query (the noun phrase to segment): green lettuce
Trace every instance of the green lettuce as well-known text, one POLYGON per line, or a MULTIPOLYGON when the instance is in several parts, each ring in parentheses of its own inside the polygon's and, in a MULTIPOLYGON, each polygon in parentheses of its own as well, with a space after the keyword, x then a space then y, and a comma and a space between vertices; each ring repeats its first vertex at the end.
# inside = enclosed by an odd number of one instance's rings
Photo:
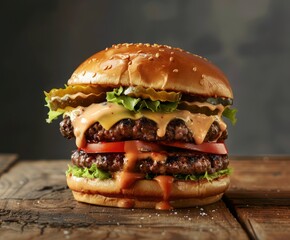
POLYGON ((226 107, 222 114, 223 116, 227 118, 231 121, 232 125, 235 125, 237 121, 236 114, 238 110, 235 108, 232 109, 228 107, 226 107))
MULTIPOLYGON (((176 174, 172 176, 176 179, 185 180, 199 181, 197 180, 207 179, 208 181, 212 181, 215 179, 225 175, 229 175, 232 173, 232 169, 231 168, 227 168, 227 169, 220 170, 212 174, 208 174, 208 172, 206 172, 203 174, 196 175, 184 174, 176 174)), ((149 180, 153 179, 156 175, 154 174, 149 173, 145 175, 145 178, 149 180)))
POLYGON ((59 109, 55 111, 50 109, 48 113, 48 116, 46 120, 47 123, 50 123, 54 120, 58 118, 58 116, 62 115, 65 111, 64 109, 59 109))
MULTIPOLYGON (((89 168, 86 167, 84 168, 73 165, 74 166, 68 165, 68 170, 66 171, 66 175, 70 175, 71 174, 76 177, 82 177, 92 179, 99 178, 97 179, 103 180, 111 178, 111 176, 109 172, 104 171, 97 168, 96 164, 91 164, 93 165, 89 168)), ((212 174, 208 174, 206 171, 204 174, 196 175, 176 174, 175 173, 174 178, 178 179, 187 180, 197 181, 198 180, 207 179, 208 181, 212 181, 215 179, 225 175, 229 175, 233 172, 231 168, 227 168, 227 169, 220 170, 212 174)), ((151 180, 157 175, 153 174, 150 174, 150 173, 145 175, 145 179, 151 180)))
POLYGON ((230 175, 232 173, 232 169, 228 168, 226 169, 220 170, 212 174, 208 174, 208 172, 203 173, 205 174, 195 175, 190 175, 178 174, 174 176, 174 177, 178 179, 191 180, 195 181, 199 180, 206 179, 209 181, 213 181, 215 179, 224 175, 230 175))
POLYGON ((57 117, 61 115, 66 111, 63 109, 52 110, 50 106, 50 100, 48 96, 45 97, 46 104, 45 106, 49 108, 48 116, 46 120, 47 123, 51 123, 52 121, 53 120, 59 118, 57 117))
POLYGON ((84 168, 79 167, 74 165, 72 166, 68 165, 68 170, 66 171, 66 175, 72 174, 74 176, 78 177, 82 177, 91 179, 98 178, 102 180, 106 179, 111 178, 111 176, 108 172, 101 170, 97 168, 96 164, 91 164, 93 165, 89 168, 86 167, 84 168))
POLYGON ((139 112, 143 109, 148 109, 152 111, 153 112, 170 112, 175 111, 177 107, 179 102, 171 102, 165 101, 167 102, 157 101, 153 101, 149 99, 144 99, 131 97, 126 95, 124 95, 124 91, 123 87, 119 87, 121 88, 116 88, 111 91, 112 92, 107 92, 107 94, 106 98, 108 102, 116 103, 122 105, 127 109, 131 111, 139 112))

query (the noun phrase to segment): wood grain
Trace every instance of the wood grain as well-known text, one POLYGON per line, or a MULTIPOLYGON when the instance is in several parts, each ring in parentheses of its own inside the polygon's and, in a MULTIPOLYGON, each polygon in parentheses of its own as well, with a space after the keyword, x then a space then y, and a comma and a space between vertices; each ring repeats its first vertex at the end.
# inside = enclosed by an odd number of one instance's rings
POLYGON ((19 236, 23 239, 48 239, 53 235, 56 240, 65 238, 74 239, 84 238, 119 239, 198 239, 248 239, 245 232, 222 201, 203 207, 165 211, 134 209, 123 209, 94 206, 76 202, 66 185, 65 178, 65 171, 68 161, 20 161, 7 173, 0 178, 0 214, 1 220, 0 235, 6 239, 14 239, 19 236))
POLYGON ((18 158, 18 155, 16 154, 0 154, 0 176, 12 166, 18 158))
POLYGON ((244 207, 242 206, 237 206, 236 209, 239 218, 246 228, 248 232, 252 239, 290 239, 290 206, 255 206, 249 205, 244 207))
POLYGON ((225 197, 227 204, 231 207, 234 214, 247 231, 249 235, 252 239, 290 239, 290 186, 289 182, 290 170, 290 157, 281 156, 279 157, 271 157, 241 158, 232 161, 232 167, 234 168, 234 172, 231 178, 231 187, 227 192, 225 197))
POLYGON ((232 200, 237 204, 241 201, 241 203, 252 203, 263 198, 263 203, 283 205, 289 205, 290 193, 290 186, 289 182, 290 170, 290 157, 282 156, 280 157, 264 157, 248 159, 242 159, 236 160, 232 159, 231 166, 233 169, 233 173, 231 176, 231 185, 229 190, 227 191, 226 196, 232 200))

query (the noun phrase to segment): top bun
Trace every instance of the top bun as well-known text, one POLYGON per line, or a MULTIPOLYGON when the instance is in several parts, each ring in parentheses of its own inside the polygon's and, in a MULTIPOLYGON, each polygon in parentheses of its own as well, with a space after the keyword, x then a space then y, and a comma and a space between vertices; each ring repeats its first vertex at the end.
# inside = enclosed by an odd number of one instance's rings
POLYGON ((175 91, 196 95, 233 98, 233 94, 229 82, 220 69, 205 59, 201 57, 182 50, 178 48, 173 48, 169 46, 153 44, 129 44, 125 43, 116 45, 99 52, 89 58, 76 69, 68 81, 68 85, 87 84, 93 84, 111 86, 142 86, 146 88, 152 87, 156 90, 175 91))

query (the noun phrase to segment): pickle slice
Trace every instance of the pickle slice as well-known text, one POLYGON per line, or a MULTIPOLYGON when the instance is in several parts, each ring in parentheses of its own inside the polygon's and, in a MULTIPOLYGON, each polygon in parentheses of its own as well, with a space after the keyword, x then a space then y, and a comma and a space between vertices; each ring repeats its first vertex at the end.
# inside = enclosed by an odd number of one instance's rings
POLYGON ((79 95, 78 94, 72 95, 66 95, 63 97, 62 98, 58 97, 54 97, 49 103, 51 110, 63 109, 69 106, 74 108, 80 106, 86 107, 93 103, 104 102, 106 98, 106 94, 105 93, 102 93, 98 94, 89 94, 83 95, 85 94, 79 95))
POLYGON ((107 91, 107 88, 102 87, 97 85, 72 85, 70 86, 66 86, 66 88, 62 89, 63 88, 55 89, 55 88, 51 90, 47 93, 48 92, 45 92, 46 98, 47 96, 50 100, 53 97, 62 97, 66 95, 72 95, 80 92, 86 94, 94 93, 97 94, 102 93, 107 91))
POLYGON ((181 101, 183 102, 180 102, 177 108, 178 109, 183 110, 187 110, 191 112, 192 113, 199 113, 204 114, 208 116, 214 115, 218 115, 219 111, 219 109, 216 109, 212 110, 208 107, 204 106, 201 107, 193 104, 188 104, 187 102, 181 101))
POLYGON ((162 91, 158 91, 152 88, 145 88, 141 86, 133 86, 126 88, 126 89, 123 94, 132 97, 146 99, 150 99, 153 101, 160 101, 177 102, 181 99, 181 95, 183 95, 179 92, 174 92, 162 91))
POLYGON ((46 96, 46 100, 50 109, 52 110, 63 109, 67 107, 88 106, 93 103, 101 102, 105 101, 107 89, 99 86, 90 85, 86 86, 82 85, 74 85, 72 86, 68 86, 64 89, 53 89, 49 92, 44 92, 46 96))
POLYGON ((181 101, 194 102, 205 102, 209 103, 213 105, 217 105, 222 104, 224 106, 228 106, 233 104, 233 99, 220 97, 213 98, 215 97, 198 96, 185 94, 181 96, 183 97, 182 98, 181 101))

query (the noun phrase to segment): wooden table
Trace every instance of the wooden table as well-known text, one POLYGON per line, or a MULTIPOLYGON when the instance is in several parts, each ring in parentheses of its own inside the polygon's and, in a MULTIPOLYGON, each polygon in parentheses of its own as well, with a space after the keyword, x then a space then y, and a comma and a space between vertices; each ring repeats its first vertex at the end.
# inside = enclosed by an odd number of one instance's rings
POLYGON ((64 172, 69 162, 68 160, 41 160, 33 161, 17 159, 16 155, 1 154, 0 159, 0 239, 91 239, 202 239, 290 239, 290 157, 231 157, 231 166, 234 170, 231 186, 221 201, 208 206, 166 211, 134 209, 122 209, 94 206, 74 201, 71 193, 66 184, 64 172))

